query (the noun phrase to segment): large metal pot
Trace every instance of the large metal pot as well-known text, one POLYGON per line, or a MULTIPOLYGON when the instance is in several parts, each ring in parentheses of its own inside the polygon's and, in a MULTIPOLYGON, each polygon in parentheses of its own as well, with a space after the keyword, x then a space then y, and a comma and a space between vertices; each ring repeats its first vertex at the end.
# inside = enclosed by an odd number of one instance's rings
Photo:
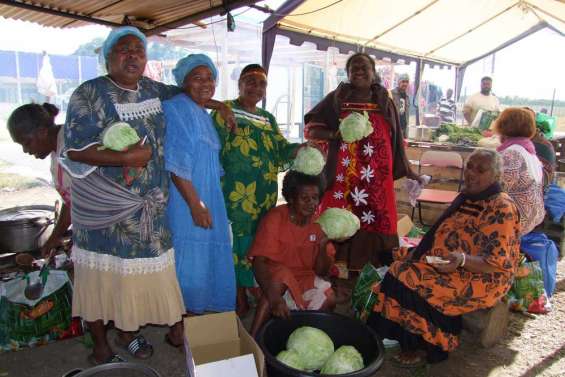
POLYGON ((5 252, 18 252, 33 251, 42 247, 52 233, 55 214, 55 210, 54 206, 38 205, 22 206, 7 209, 0 211, 0 251, 5 252))

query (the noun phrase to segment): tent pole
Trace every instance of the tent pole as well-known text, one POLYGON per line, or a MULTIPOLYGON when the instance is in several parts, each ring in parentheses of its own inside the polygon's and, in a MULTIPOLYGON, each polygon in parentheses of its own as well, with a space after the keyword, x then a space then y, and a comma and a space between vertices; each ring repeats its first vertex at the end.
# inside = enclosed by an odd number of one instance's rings
MULTIPOLYGON (((305 1, 303 0, 288 0, 280 6, 276 11, 263 22, 262 41, 262 67, 268 72, 272 56, 277 33, 277 23, 285 16, 289 14, 305 1)), ((266 108, 266 96, 262 102, 262 107, 266 108)))
POLYGON ((416 110, 416 125, 420 125, 420 109, 418 103, 419 103, 420 89, 421 80, 424 66, 422 59, 420 59, 416 62, 415 85, 415 89, 413 98, 412 103, 414 106, 416 110))

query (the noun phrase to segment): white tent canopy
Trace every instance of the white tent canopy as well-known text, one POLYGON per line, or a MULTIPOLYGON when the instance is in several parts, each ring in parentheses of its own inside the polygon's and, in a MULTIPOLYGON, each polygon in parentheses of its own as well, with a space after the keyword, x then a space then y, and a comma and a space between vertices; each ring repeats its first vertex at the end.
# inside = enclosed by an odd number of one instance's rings
POLYGON ((357 46, 357 50, 366 49, 389 53, 394 57, 403 56, 427 62, 434 62, 458 66, 464 66, 521 39, 535 31, 548 27, 565 36, 565 2, 557 0, 343 0, 288 0, 265 24, 264 33, 276 30, 276 34, 285 34, 297 39, 318 41, 329 40, 333 43, 357 46))

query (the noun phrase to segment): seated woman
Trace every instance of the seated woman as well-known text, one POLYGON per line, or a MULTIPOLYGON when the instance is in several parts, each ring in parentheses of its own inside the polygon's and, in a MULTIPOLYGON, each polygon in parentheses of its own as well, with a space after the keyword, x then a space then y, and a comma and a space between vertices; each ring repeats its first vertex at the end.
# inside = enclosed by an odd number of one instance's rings
POLYGON ((531 111, 520 108, 508 108, 503 111, 494 123, 494 131, 500 135, 501 144, 497 149, 501 154, 503 162, 503 174, 502 179, 504 191, 514 200, 520 213, 521 235, 527 234, 543 221, 545 214, 543 192, 543 170, 542 165, 536 154, 535 147, 531 139, 536 133, 535 119, 531 111))
POLYGON ((322 279, 328 275, 336 251, 318 224, 313 222, 313 217, 319 203, 321 191, 321 180, 319 176, 310 176, 291 171, 284 176, 282 193, 287 203, 271 209, 262 219, 248 256, 252 260, 255 276, 263 292, 257 307, 250 335, 255 336, 260 327, 272 315, 287 318, 291 309, 325 310, 330 311, 335 308, 335 296, 329 282, 322 279))
POLYGON ((485 308, 493 307, 509 290, 519 259, 519 244, 520 218, 515 204, 506 193, 502 192, 499 182, 502 167, 500 157, 495 151, 477 150, 469 156, 464 174, 465 186, 464 190, 429 231, 415 250, 401 261, 400 253, 390 267, 377 292, 378 301, 367 323, 383 337, 394 339, 400 342, 401 351, 393 360, 401 367, 417 366, 427 361, 431 363, 444 360, 458 346, 463 314, 485 308), (441 261, 428 261, 429 256, 440 257, 441 261))
POLYGON ((49 155, 51 160, 51 172, 54 186, 63 199, 63 203, 57 223, 52 233, 41 249, 42 257, 48 257, 53 249, 61 245, 62 238, 71 224, 70 211, 70 196, 71 178, 59 163, 58 158, 63 147, 64 141, 63 126, 55 124, 55 118, 60 110, 49 102, 41 105, 32 103, 18 107, 9 117, 7 126, 13 141, 21 145, 24 152, 33 156, 38 159, 44 159, 49 155))
POLYGON ((167 216, 172 233, 177 275, 187 312, 201 314, 208 311, 219 312, 234 310, 236 294, 235 275, 229 235, 229 225, 220 182, 220 178, 223 171, 220 162, 220 142, 211 117, 204 107, 214 95, 217 71, 211 59, 204 54, 191 54, 179 61, 173 71, 178 86, 183 88, 183 92, 162 103, 166 121, 165 156, 165 169, 170 172, 171 180, 167 216))

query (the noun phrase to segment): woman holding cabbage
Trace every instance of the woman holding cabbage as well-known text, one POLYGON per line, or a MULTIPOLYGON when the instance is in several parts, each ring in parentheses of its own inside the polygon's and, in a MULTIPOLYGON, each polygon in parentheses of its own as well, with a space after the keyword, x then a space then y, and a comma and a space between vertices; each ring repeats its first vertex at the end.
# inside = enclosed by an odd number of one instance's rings
POLYGON ((258 224, 263 215, 276 205, 278 192, 277 174, 288 167, 301 144, 289 143, 281 133, 274 115, 256 106, 265 97, 267 85, 267 73, 259 64, 250 64, 243 68, 239 78, 239 98, 224 102, 234 112, 237 122, 237 131, 231 132, 218 112, 212 114, 222 144, 221 159, 225 174, 222 178, 222 186, 233 238, 233 257, 235 265, 237 287, 237 313, 242 316, 249 310, 246 289, 254 286, 254 278, 250 263, 247 258, 247 253, 255 235, 258 224))
POLYGON ((327 188, 321 200, 320 211, 331 207, 346 208, 358 216, 361 221, 361 228, 354 237, 338 246, 338 259, 347 259, 350 269, 361 269, 365 263, 386 264, 390 262, 392 249, 398 246, 396 205, 394 191, 394 180, 404 177, 419 179, 410 167, 404 150, 403 137, 397 111, 385 88, 380 83, 373 59, 365 53, 356 53, 349 58, 346 65, 349 82, 340 84, 337 89, 330 93, 305 116, 306 129, 305 134, 307 139, 321 142, 327 146, 327 162, 324 173, 327 183, 327 188))
POLYGON ((71 96, 64 132, 65 142, 63 165, 73 176, 71 193, 73 233, 73 256, 75 272, 73 303, 73 316, 80 316, 87 322, 94 341, 94 349, 88 360, 94 364, 113 362, 122 360, 112 349, 106 337, 106 323, 112 320, 119 331, 114 343, 134 357, 147 358, 153 354, 153 347, 143 336, 136 334, 140 327, 149 323, 170 325, 168 337, 173 344, 183 345, 182 316, 185 310, 175 271, 174 253, 165 216, 165 205, 168 188, 168 175, 164 168, 164 143, 165 125, 161 102, 179 92, 179 88, 162 84, 142 76, 146 63, 146 37, 135 27, 121 27, 111 31, 102 47, 108 74, 82 83, 71 96))
POLYGON ((262 219, 249 252, 256 278, 263 292, 257 307, 250 334, 254 337, 262 324, 272 315, 285 318, 289 317, 289 310, 295 309, 322 310, 332 310, 335 306, 335 296, 330 283, 323 279, 328 276, 335 250, 320 225, 314 222, 314 215, 318 205, 322 187, 320 177, 302 174, 292 170, 284 176, 282 193, 287 203, 271 209, 262 219))

